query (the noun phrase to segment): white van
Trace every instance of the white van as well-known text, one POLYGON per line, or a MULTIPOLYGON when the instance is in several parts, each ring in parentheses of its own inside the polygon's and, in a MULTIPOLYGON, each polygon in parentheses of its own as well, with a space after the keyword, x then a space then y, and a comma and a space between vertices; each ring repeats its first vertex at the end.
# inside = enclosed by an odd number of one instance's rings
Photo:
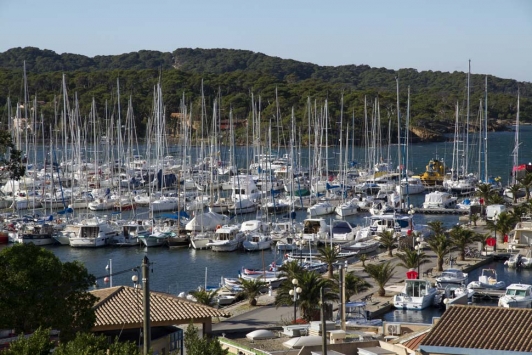
POLYGON ((501 213, 506 211, 507 209, 505 205, 497 204, 493 204, 495 205, 488 205, 486 208, 486 216, 487 220, 496 220, 501 213))

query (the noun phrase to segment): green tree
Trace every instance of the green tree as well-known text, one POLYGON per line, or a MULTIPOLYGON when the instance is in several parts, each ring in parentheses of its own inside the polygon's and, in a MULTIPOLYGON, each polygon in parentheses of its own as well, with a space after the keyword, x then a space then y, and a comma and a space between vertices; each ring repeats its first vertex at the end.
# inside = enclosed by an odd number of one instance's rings
POLYGON ((492 196, 496 193, 491 184, 487 183, 481 183, 477 185, 476 194, 479 198, 481 198, 485 201, 483 205, 486 205, 491 202, 492 196))
POLYGON ((532 186, 532 173, 527 173, 524 177, 518 180, 520 184, 525 190, 525 196, 527 203, 530 199, 530 193, 532 186))
POLYGON ((9 173, 9 178, 13 180, 18 180, 25 175, 25 165, 22 161, 22 151, 15 149, 15 145, 13 144, 11 136, 11 132, 4 130, 0 130, 0 153, 6 156, 6 153, 9 153, 9 159, 0 159, 0 164, 4 165, 9 173))
MULTIPOLYGON (((319 312, 320 288, 324 287, 324 302, 333 301, 339 299, 338 294, 335 290, 335 282, 331 279, 326 279, 316 272, 305 270, 295 278, 298 280, 298 287, 302 288, 297 304, 305 320, 309 321, 314 320, 319 312)), ((275 299, 275 304, 277 307, 285 305, 294 305, 293 297, 289 293, 293 288, 292 279, 288 279, 283 281, 277 291, 275 299)))
POLYGON ((512 195, 513 204, 515 204, 517 203, 517 199, 518 193, 519 193, 522 186, 519 184, 513 184, 508 188, 512 195))
POLYGON ((105 355, 109 354, 118 355, 140 355, 141 352, 138 346, 133 342, 119 342, 116 337, 113 342, 110 343, 108 337, 104 335, 95 335, 92 333, 77 333, 74 339, 65 343, 61 343, 58 348, 54 351, 54 355, 105 355))
POLYGON ((190 293, 196 300, 197 302, 201 304, 210 306, 214 304, 216 301, 216 297, 218 293, 218 290, 208 291, 203 289, 199 289, 191 292, 190 293))
POLYGON ((319 254, 317 255, 317 259, 326 264, 328 268, 328 278, 331 279, 333 278, 334 266, 339 260, 339 255, 340 249, 329 245, 327 245, 318 249, 319 254))
POLYGON ((21 334, 18 339, 11 343, 9 347, 3 354, 8 355, 49 355, 51 351, 56 345, 50 340, 50 329, 46 329, 39 327, 35 331, 31 336, 25 338, 24 334, 21 334))
POLYGON ((374 280, 378 287, 378 296, 385 296, 385 291, 384 287, 394 275, 395 267, 391 264, 391 260, 387 262, 378 264, 368 264, 363 270, 374 280))
POLYGON ((267 286, 267 283, 263 281, 259 278, 250 279, 246 279, 240 278, 239 283, 242 290, 240 293, 244 298, 248 300, 250 306, 257 306, 257 298, 262 290, 267 286))
POLYGON ((465 259, 465 251, 468 246, 474 242, 479 240, 478 235, 471 230, 465 229, 459 225, 457 225, 452 228, 449 234, 450 239, 452 246, 458 249, 460 258, 459 260, 464 261, 465 259))
POLYGON ((440 235, 445 234, 445 229, 442 222, 438 220, 436 220, 428 222, 428 226, 431 231, 431 234, 434 235, 440 235))
POLYGON ((388 250, 388 256, 393 257, 392 251, 394 246, 395 246, 396 239, 393 232, 388 230, 384 230, 378 234, 379 240, 382 246, 388 250))
POLYGON ((495 219, 491 220, 487 220, 486 226, 489 230, 494 232, 497 242, 501 243, 503 242, 502 238, 508 234, 515 226, 519 220, 518 216, 507 211, 504 211, 497 215, 495 219), (499 233, 497 236, 497 231, 499 233))
POLYGON ((422 265, 430 260, 428 256, 422 251, 418 252, 417 250, 405 249, 403 253, 397 252, 396 257, 401 261, 397 265, 403 267, 407 269, 413 269, 418 267, 418 265, 422 265))
POLYGON ((77 331, 89 331, 95 323, 95 316, 93 308, 96 298, 86 291, 96 282, 94 276, 90 275, 82 264, 78 262, 72 262, 62 263, 52 252, 32 244, 20 244, 0 251, 0 308, 0 329, 13 329, 17 332, 30 333, 41 327, 45 327, 59 330, 62 342, 72 338, 77 331))
POLYGON ((285 276, 289 280, 296 278, 306 270, 303 268, 298 260, 293 260, 288 262, 287 262, 278 267, 278 270, 282 276, 285 276))
POLYGON ((187 328, 184 335, 184 344, 186 351, 186 355, 203 355, 207 354, 212 355, 226 355, 230 353, 227 349, 223 349, 218 339, 210 339, 206 337, 200 338, 198 334, 198 328, 191 323, 187 328))
MULTIPOLYGON (((451 251, 452 245, 451 241, 446 235, 442 233, 443 234, 436 234, 426 239, 427 244, 429 247, 435 254, 437 258, 437 271, 443 271, 443 265, 445 256, 451 251)), ((429 225, 430 227, 430 222, 429 225)))

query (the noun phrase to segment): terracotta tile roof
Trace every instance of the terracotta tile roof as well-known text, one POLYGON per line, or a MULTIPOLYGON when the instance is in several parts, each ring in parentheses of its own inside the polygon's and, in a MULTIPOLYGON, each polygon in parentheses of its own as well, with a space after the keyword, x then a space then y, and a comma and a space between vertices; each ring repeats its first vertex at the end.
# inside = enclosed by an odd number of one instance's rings
POLYGON ((426 330, 425 332, 416 335, 411 337, 411 338, 401 343, 403 346, 411 350, 417 350, 420 343, 421 343, 428 333, 426 330))
POLYGON ((498 351, 532 352, 532 309, 516 309, 496 307, 464 306, 456 305, 446 310, 440 320, 420 343, 419 348, 427 351, 436 347, 470 349, 482 349, 498 351))
MULTIPOLYGON (((90 291, 93 295, 99 298, 94 307, 96 315, 96 319, 95 328, 101 327, 137 325, 142 322, 142 290, 126 286, 120 286, 116 287, 90 291)), ((150 291, 150 319, 154 326, 158 323, 171 324, 187 323, 191 320, 196 319, 202 319, 216 317, 229 317, 229 314, 211 307, 192 302, 172 295, 150 291)))

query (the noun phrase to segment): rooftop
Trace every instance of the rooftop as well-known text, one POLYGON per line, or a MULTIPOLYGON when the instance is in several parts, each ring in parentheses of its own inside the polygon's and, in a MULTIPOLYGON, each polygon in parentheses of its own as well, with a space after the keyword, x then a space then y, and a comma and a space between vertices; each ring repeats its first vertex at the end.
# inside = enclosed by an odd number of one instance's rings
POLYGON ((511 308, 495 307, 467 306, 456 305, 448 308, 440 319, 419 345, 420 349, 430 352, 447 353, 442 351, 449 348, 460 349, 483 349, 496 351, 499 355, 500 351, 517 352, 532 352, 532 310, 511 308))
MULTIPOLYGON (((98 300, 94 307, 96 315, 96 322, 93 330, 104 330, 113 328, 119 326, 125 329, 137 327, 142 324, 143 308, 143 301, 142 290, 126 286, 120 286, 90 291, 98 300)), ((230 317, 229 313, 168 294, 150 291, 150 319, 153 326, 160 326, 189 323, 192 320, 202 320, 207 318, 220 317, 230 317)))

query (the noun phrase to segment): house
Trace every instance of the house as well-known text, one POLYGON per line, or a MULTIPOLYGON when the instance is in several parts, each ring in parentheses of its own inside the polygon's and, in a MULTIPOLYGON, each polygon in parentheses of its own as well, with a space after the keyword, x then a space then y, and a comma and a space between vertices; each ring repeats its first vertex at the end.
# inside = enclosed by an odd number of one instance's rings
POLYGON ((527 309, 454 305, 448 308, 440 319, 421 341, 418 348, 421 354, 436 355, 455 354, 480 355, 499 355, 532 354, 532 309, 527 309))
MULTIPOLYGON (((167 354, 171 351, 182 349, 183 331, 176 325, 202 324, 203 334, 210 334, 212 330, 212 317, 229 317, 228 313, 175 296, 164 293, 150 291, 150 309, 151 347, 155 354, 167 354)), ((94 306, 96 321, 92 331, 97 334, 104 334, 108 336, 120 336, 119 340, 125 340, 139 342, 142 338, 141 333, 143 325, 143 294, 141 289, 125 286, 118 286, 109 288, 94 290, 90 292, 99 299, 94 306)))

